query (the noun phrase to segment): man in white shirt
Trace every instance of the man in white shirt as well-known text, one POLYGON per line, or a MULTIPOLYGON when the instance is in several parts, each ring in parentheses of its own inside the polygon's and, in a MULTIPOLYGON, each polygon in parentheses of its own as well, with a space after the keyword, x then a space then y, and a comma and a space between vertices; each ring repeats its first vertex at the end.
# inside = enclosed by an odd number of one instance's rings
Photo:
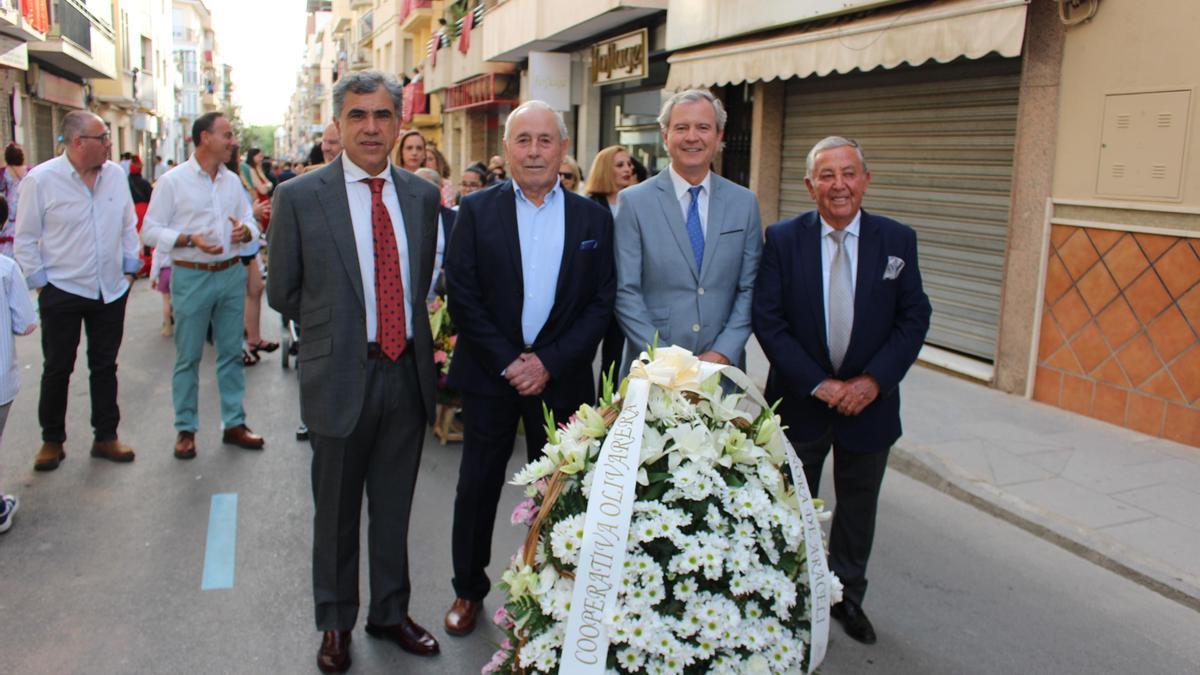
POLYGON ((358 616, 360 515, 364 487, 368 497, 370 593, 366 632, 422 657, 440 653, 437 639, 409 617, 408 523, 426 427, 434 420, 436 383, 431 329, 424 303, 433 271, 440 197, 436 187, 391 165, 388 156, 398 136, 402 87, 393 79, 376 70, 342 76, 333 88, 333 109, 345 150, 322 168, 280 184, 274 195, 270 233, 271 271, 267 281, 268 303, 286 317, 299 320, 301 339, 298 357, 302 417, 308 425, 313 452, 311 477, 315 504, 312 578, 317 629, 323 633, 316 661, 323 673, 343 672, 351 666, 350 639, 358 616))
POLYGON ((702 361, 741 364, 750 331, 750 313, 754 281, 763 243, 758 202, 753 192, 709 171, 711 162, 722 144, 726 114, 720 102, 707 90, 691 90, 678 93, 665 102, 658 120, 670 161, 669 168, 655 177, 619 192, 615 231, 617 276, 616 315, 627 337, 623 374, 634 357, 657 339, 658 346, 677 345, 695 352, 702 361))
POLYGON ((265 441, 246 426, 244 406, 245 380, 241 354, 247 274, 238 254, 241 246, 258 238, 259 231, 239 177, 223 165, 229 161, 235 142, 230 122, 220 113, 208 113, 196 119, 192 131, 195 152, 188 161, 163 176, 154 191, 144 219, 142 236, 145 243, 170 254, 173 262, 171 284, 172 301, 176 322, 174 337, 177 352, 172 385, 177 437, 174 452, 177 459, 190 459, 196 456, 195 433, 199 424, 197 405, 199 370, 205 336, 211 323, 217 354, 217 382, 220 394, 224 442, 248 449, 261 449, 265 441))
POLYGON ((155 163, 153 169, 153 174, 152 181, 157 182, 166 172, 168 168, 161 156, 155 155, 155 163))
POLYGON ((39 289, 38 302, 44 328, 42 338, 44 364, 38 412, 44 442, 35 457, 35 470, 55 470, 63 458, 69 379, 75 363, 81 325, 86 330, 94 438, 91 455, 120 463, 134 460, 134 450, 118 441, 117 358, 122 338, 127 292, 140 266, 135 213, 126 175, 117 164, 108 160, 112 138, 103 120, 90 112, 74 111, 64 116, 60 130, 66 146, 65 154, 34 167, 20 185, 21 208, 16 223, 14 251, 30 288, 39 289))

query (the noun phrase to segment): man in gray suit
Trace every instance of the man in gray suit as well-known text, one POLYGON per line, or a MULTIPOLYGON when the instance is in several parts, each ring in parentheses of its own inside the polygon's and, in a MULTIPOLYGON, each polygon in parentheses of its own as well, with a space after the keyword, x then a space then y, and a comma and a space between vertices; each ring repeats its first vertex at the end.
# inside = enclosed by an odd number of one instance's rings
POLYGON ((369 544, 371 601, 366 626, 368 635, 391 640, 419 656, 439 653, 436 639, 407 616, 411 588, 407 564, 407 528, 426 424, 433 421, 436 389, 431 330, 424 304, 433 269, 440 198, 436 187, 391 165, 387 156, 397 138, 402 89, 394 79, 375 70, 343 76, 333 89, 333 107, 345 151, 322 169, 280 184, 275 193, 270 232, 271 272, 268 282, 268 303, 286 317, 299 319, 302 336, 298 357, 302 416, 309 426, 313 450, 312 483, 315 502, 313 578, 317 628, 324 633, 316 663, 323 672, 343 672, 350 667, 350 633, 357 619, 360 510, 364 485, 370 502, 369 544))
POLYGON ((615 311, 628 341, 622 371, 626 373, 630 361, 658 337, 658 344, 684 346, 706 361, 743 365, 745 344, 751 333, 750 316, 753 286, 762 247, 760 214, 754 193, 713 173, 709 167, 722 142, 726 114, 720 102, 707 90, 690 90, 675 94, 664 104, 658 120, 671 163, 667 169, 648 181, 623 190, 619 195, 620 206, 615 224, 616 259, 618 284, 615 311))

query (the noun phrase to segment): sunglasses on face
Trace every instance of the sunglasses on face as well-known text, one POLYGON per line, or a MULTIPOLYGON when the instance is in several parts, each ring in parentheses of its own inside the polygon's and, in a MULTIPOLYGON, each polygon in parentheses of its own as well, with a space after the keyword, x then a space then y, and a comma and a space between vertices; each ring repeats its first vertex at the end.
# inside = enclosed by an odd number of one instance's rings
POLYGON ((573 172, 560 172, 559 174, 561 178, 566 179, 575 179, 576 177, 573 172))

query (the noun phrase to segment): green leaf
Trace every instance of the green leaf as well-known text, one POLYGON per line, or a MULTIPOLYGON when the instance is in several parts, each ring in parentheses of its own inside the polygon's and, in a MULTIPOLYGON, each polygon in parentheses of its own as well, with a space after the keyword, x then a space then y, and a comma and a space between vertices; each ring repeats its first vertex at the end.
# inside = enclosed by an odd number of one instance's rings
POLYGON ((548 442, 555 445, 559 443, 559 439, 556 425, 553 413, 543 400, 542 404, 544 425, 548 442))

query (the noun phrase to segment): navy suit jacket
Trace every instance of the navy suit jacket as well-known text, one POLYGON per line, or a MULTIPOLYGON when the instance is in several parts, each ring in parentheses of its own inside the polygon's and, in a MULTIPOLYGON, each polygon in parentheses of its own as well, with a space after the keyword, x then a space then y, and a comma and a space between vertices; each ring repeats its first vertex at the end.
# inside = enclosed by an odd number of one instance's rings
POLYGON ((826 337, 821 245, 821 225, 817 211, 812 211, 768 227, 751 309, 753 329, 771 364, 766 391, 767 400, 784 399, 778 410, 794 443, 818 440, 832 429, 836 441, 851 451, 870 452, 889 448, 901 435, 899 383, 917 357, 929 327, 931 307, 923 288, 918 264, 916 235, 912 229, 891 219, 862 212, 852 332, 841 369, 833 370, 826 337), (843 416, 810 393, 824 380, 831 377, 843 380, 868 372, 879 383, 880 395, 856 417, 843 416), (905 261, 897 277, 884 279, 890 256, 905 261))
MULTIPOLYGON (((521 322, 524 288, 514 189, 507 180, 463 198, 445 258, 448 307, 459 333, 449 375, 449 385, 465 393, 494 396, 515 395, 515 390, 500 373, 525 350, 521 322)), ((594 400, 593 357, 611 319, 616 288, 611 213, 584 197, 564 191, 565 238, 554 302, 549 317, 531 347, 551 376, 541 398, 552 407, 571 407, 594 400)))

